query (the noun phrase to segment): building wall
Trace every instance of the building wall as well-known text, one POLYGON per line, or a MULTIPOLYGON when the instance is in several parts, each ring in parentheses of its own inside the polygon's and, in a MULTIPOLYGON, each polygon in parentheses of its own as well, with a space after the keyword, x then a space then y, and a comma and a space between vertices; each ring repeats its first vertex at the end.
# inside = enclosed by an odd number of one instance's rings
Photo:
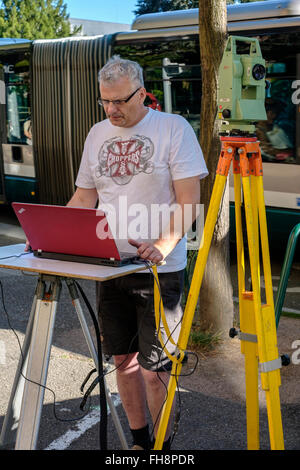
POLYGON ((82 25, 82 32, 77 36, 90 36, 110 34, 123 31, 128 31, 131 29, 131 25, 127 24, 108 22, 92 20, 79 19, 73 18, 69 19, 72 29, 76 26, 82 25))

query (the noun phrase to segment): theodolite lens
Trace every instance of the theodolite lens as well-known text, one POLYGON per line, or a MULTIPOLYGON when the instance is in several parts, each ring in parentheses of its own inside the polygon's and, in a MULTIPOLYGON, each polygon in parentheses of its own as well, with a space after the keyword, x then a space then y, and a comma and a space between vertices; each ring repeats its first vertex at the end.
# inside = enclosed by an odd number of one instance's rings
POLYGON ((252 71, 252 75, 255 80, 260 80, 264 78, 265 76, 266 71, 265 67, 261 64, 255 64, 253 67, 252 71))

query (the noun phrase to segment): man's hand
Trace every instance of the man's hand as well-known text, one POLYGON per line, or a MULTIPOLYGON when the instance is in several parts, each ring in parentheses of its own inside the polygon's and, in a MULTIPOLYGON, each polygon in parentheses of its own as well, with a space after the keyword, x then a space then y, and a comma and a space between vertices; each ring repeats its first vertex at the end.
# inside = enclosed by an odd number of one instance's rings
POLYGON ((156 264, 162 261, 163 261, 164 257, 160 249, 153 244, 148 242, 140 242, 131 239, 127 241, 131 244, 131 245, 136 247, 137 249, 137 254, 140 258, 151 261, 152 263, 156 264))

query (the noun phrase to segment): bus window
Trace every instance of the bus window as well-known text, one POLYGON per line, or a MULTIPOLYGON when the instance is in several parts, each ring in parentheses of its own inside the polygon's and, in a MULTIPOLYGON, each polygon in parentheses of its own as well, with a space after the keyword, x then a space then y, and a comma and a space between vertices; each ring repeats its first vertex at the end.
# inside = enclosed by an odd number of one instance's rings
POLYGON ((286 85, 290 87, 290 84, 283 80, 280 80, 274 83, 279 87, 279 96, 267 98, 265 104, 267 120, 258 122, 256 126, 256 135, 260 142, 260 145, 263 161, 272 162, 276 163, 277 162, 296 163, 295 123, 295 111, 294 107, 289 99, 280 98, 281 93, 280 92, 286 85))
POLYGON ((25 77, 19 74, 13 74, 13 76, 8 75, 10 79, 7 88, 7 139, 8 143, 14 143, 31 144, 31 140, 28 136, 28 121, 30 121, 30 112, 28 104, 28 83, 25 82, 25 77))
MULTIPOLYGON (((186 118, 190 123, 199 138, 200 120, 201 94, 201 69, 199 63, 199 57, 198 43, 197 39, 187 39, 183 41, 169 38, 168 41, 153 42, 151 41, 140 42, 128 45, 115 45, 114 52, 122 57, 137 61, 144 68, 144 74, 145 86, 148 92, 152 94, 158 102, 162 111, 179 114, 186 118)), ((149 105, 148 100, 144 104, 149 105)))
POLYGON ((6 89, 6 114, 7 136, 7 143, 14 144, 31 144, 30 129, 30 111, 29 88, 29 62, 23 58, 20 60, 20 55, 8 55, 3 62, 4 68, 4 73, 6 89))
POLYGON ((296 32, 288 33, 286 32, 260 36, 259 38, 262 54, 266 62, 268 87, 266 93, 266 99, 265 104, 267 116, 267 121, 258 122, 256 126, 256 133, 259 140, 262 154, 262 158, 264 162, 279 163, 296 164, 300 162, 297 152, 298 143, 297 138, 297 104, 293 98, 295 91, 294 84, 297 78, 297 55, 300 51, 300 33, 296 32))

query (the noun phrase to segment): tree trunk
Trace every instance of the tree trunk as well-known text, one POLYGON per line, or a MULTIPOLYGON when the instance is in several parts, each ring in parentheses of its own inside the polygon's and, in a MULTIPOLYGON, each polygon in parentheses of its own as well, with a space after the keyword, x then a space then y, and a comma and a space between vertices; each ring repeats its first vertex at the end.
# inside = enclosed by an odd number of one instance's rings
MULTIPOLYGON (((226 39, 227 17, 226 0, 199 0, 199 28, 200 50, 202 73, 202 96, 201 100, 200 143, 210 175, 201 181, 201 202, 204 206, 205 215, 209 204, 221 148, 219 136, 219 127, 216 119, 217 109, 217 96, 218 72, 224 49, 226 39)), ((232 287, 230 276, 229 243, 229 183, 227 183, 213 237, 200 293, 200 308, 199 321, 201 329, 209 329, 214 332, 221 332, 227 335, 233 321, 233 310, 232 287)))

